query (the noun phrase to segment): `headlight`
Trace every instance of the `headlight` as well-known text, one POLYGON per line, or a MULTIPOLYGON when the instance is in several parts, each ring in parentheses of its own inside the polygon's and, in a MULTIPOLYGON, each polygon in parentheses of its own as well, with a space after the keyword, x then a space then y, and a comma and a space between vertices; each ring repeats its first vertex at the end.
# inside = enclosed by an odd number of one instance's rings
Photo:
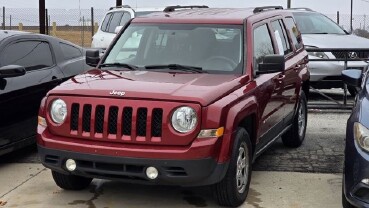
POLYGON ((60 99, 56 99, 58 100, 53 101, 50 111, 51 117, 54 122, 58 124, 62 124, 65 120, 67 115, 67 107, 66 103, 62 100, 60 99))
POLYGON ((363 149, 367 151, 369 151, 369 129, 364 126, 363 125, 359 123, 355 123, 354 126, 354 136, 356 141, 360 146, 363 149))
MULTIPOLYGON (((325 54, 327 53, 321 52, 308 52, 308 55, 316 57, 323 59, 329 59, 329 57, 325 54)), ((318 47, 311 47, 307 46, 306 48, 316 49, 318 47)))
POLYGON ((173 114, 172 117, 172 125, 175 130, 181 133, 187 133, 191 131, 196 127, 197 123, 197 117, 196 112, 193 108, 189 107, 179 107, 181 108, 176 109, 173 114))

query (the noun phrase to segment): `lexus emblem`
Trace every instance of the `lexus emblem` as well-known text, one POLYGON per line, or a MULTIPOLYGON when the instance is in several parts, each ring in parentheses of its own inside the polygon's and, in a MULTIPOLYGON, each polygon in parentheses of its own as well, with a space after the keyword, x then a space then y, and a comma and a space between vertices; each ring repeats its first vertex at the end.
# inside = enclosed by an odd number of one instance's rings
POLYGON ((109 93, 111 95, 120 96, 124 96, 125 94, 125 92, 121 91, 116 91, 114 90, 109 93))
POLYGON ((354 59, 358 58, 358 54, 355 52, 349 52, 348 56, 349 54, 349 58, 354 59))

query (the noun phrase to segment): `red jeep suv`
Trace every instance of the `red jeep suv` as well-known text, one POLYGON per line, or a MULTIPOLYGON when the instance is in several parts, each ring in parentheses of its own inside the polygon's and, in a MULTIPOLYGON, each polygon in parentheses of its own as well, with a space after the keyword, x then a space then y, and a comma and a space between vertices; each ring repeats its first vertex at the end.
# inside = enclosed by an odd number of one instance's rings
POLYGON ((307 119, 307 94, 309 86, 309 78, 307 53, 304 49, 300 34, 291 13, 280 7, 265 7, 249 9, 211 9, 204 6, 193 6, 187 7, 176 6, 167 8, 163 11, 134 19, 123 28, 100 61, 98 51, 87 51, 87 62, 96 68, 73 78, 50 91, 41 104, 39 115, 38 138, 39 153, 43 164, 50 169, 57 185, 64 189, 75 190, 86 188, 94 177, 138 183, 188 186, 212 185, 215 197, 221 206, 239 206, 246 200, 250 183, 252 162, 275 141, 281 137, 286 146, 297 147, 304 141, 307 119))

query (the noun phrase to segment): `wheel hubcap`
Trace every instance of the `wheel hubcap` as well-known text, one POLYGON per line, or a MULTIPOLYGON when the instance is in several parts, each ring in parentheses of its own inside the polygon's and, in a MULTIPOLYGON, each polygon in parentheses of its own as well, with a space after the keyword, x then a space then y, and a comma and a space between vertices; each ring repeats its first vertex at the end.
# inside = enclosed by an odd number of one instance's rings
POLYGON ((243 193, 245 191, 248 180, 249 170, 249 161, 247 149, 243 146, 242 145, 239 149, 239 154, 237 160, 237 168, 236 177, 237 189, 239 193, 243 193))
POLYGON ((302 138, 304 133, 306 121, 306 113, 305 104, 304 106, 302 102, 301 101, 299 110, 298 115, 298 130, 300 138, 302 138))

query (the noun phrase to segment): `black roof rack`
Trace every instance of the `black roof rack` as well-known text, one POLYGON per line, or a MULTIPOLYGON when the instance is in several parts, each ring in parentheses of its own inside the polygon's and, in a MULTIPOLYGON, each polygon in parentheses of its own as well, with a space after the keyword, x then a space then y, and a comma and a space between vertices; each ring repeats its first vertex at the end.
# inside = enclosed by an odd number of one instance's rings
POLYGON ((301 7, 299 8, 289 8, 292 10, 298 10, 311 11, 315 11, 309 8, 301 7))
POLYGON ((187 9, 202 8, 209 8, 208 6, 202 5, 196 5, 186 6, 182 6, 176 5, 178 6, 169 6, 167 7, 162 11, 167 12, 173 12, 177 9, 187 9))
POLYGON ((283 10, 283 7, 281 6, 266 6, 264 7, 256 7, 253 12, 256 13, 262 12, 266 10, 283 10))
POLYGON ((131 6, 127 5, 120 5, 122 6, 110 7, 109 11, 117 8, 131 8, 131 6))

